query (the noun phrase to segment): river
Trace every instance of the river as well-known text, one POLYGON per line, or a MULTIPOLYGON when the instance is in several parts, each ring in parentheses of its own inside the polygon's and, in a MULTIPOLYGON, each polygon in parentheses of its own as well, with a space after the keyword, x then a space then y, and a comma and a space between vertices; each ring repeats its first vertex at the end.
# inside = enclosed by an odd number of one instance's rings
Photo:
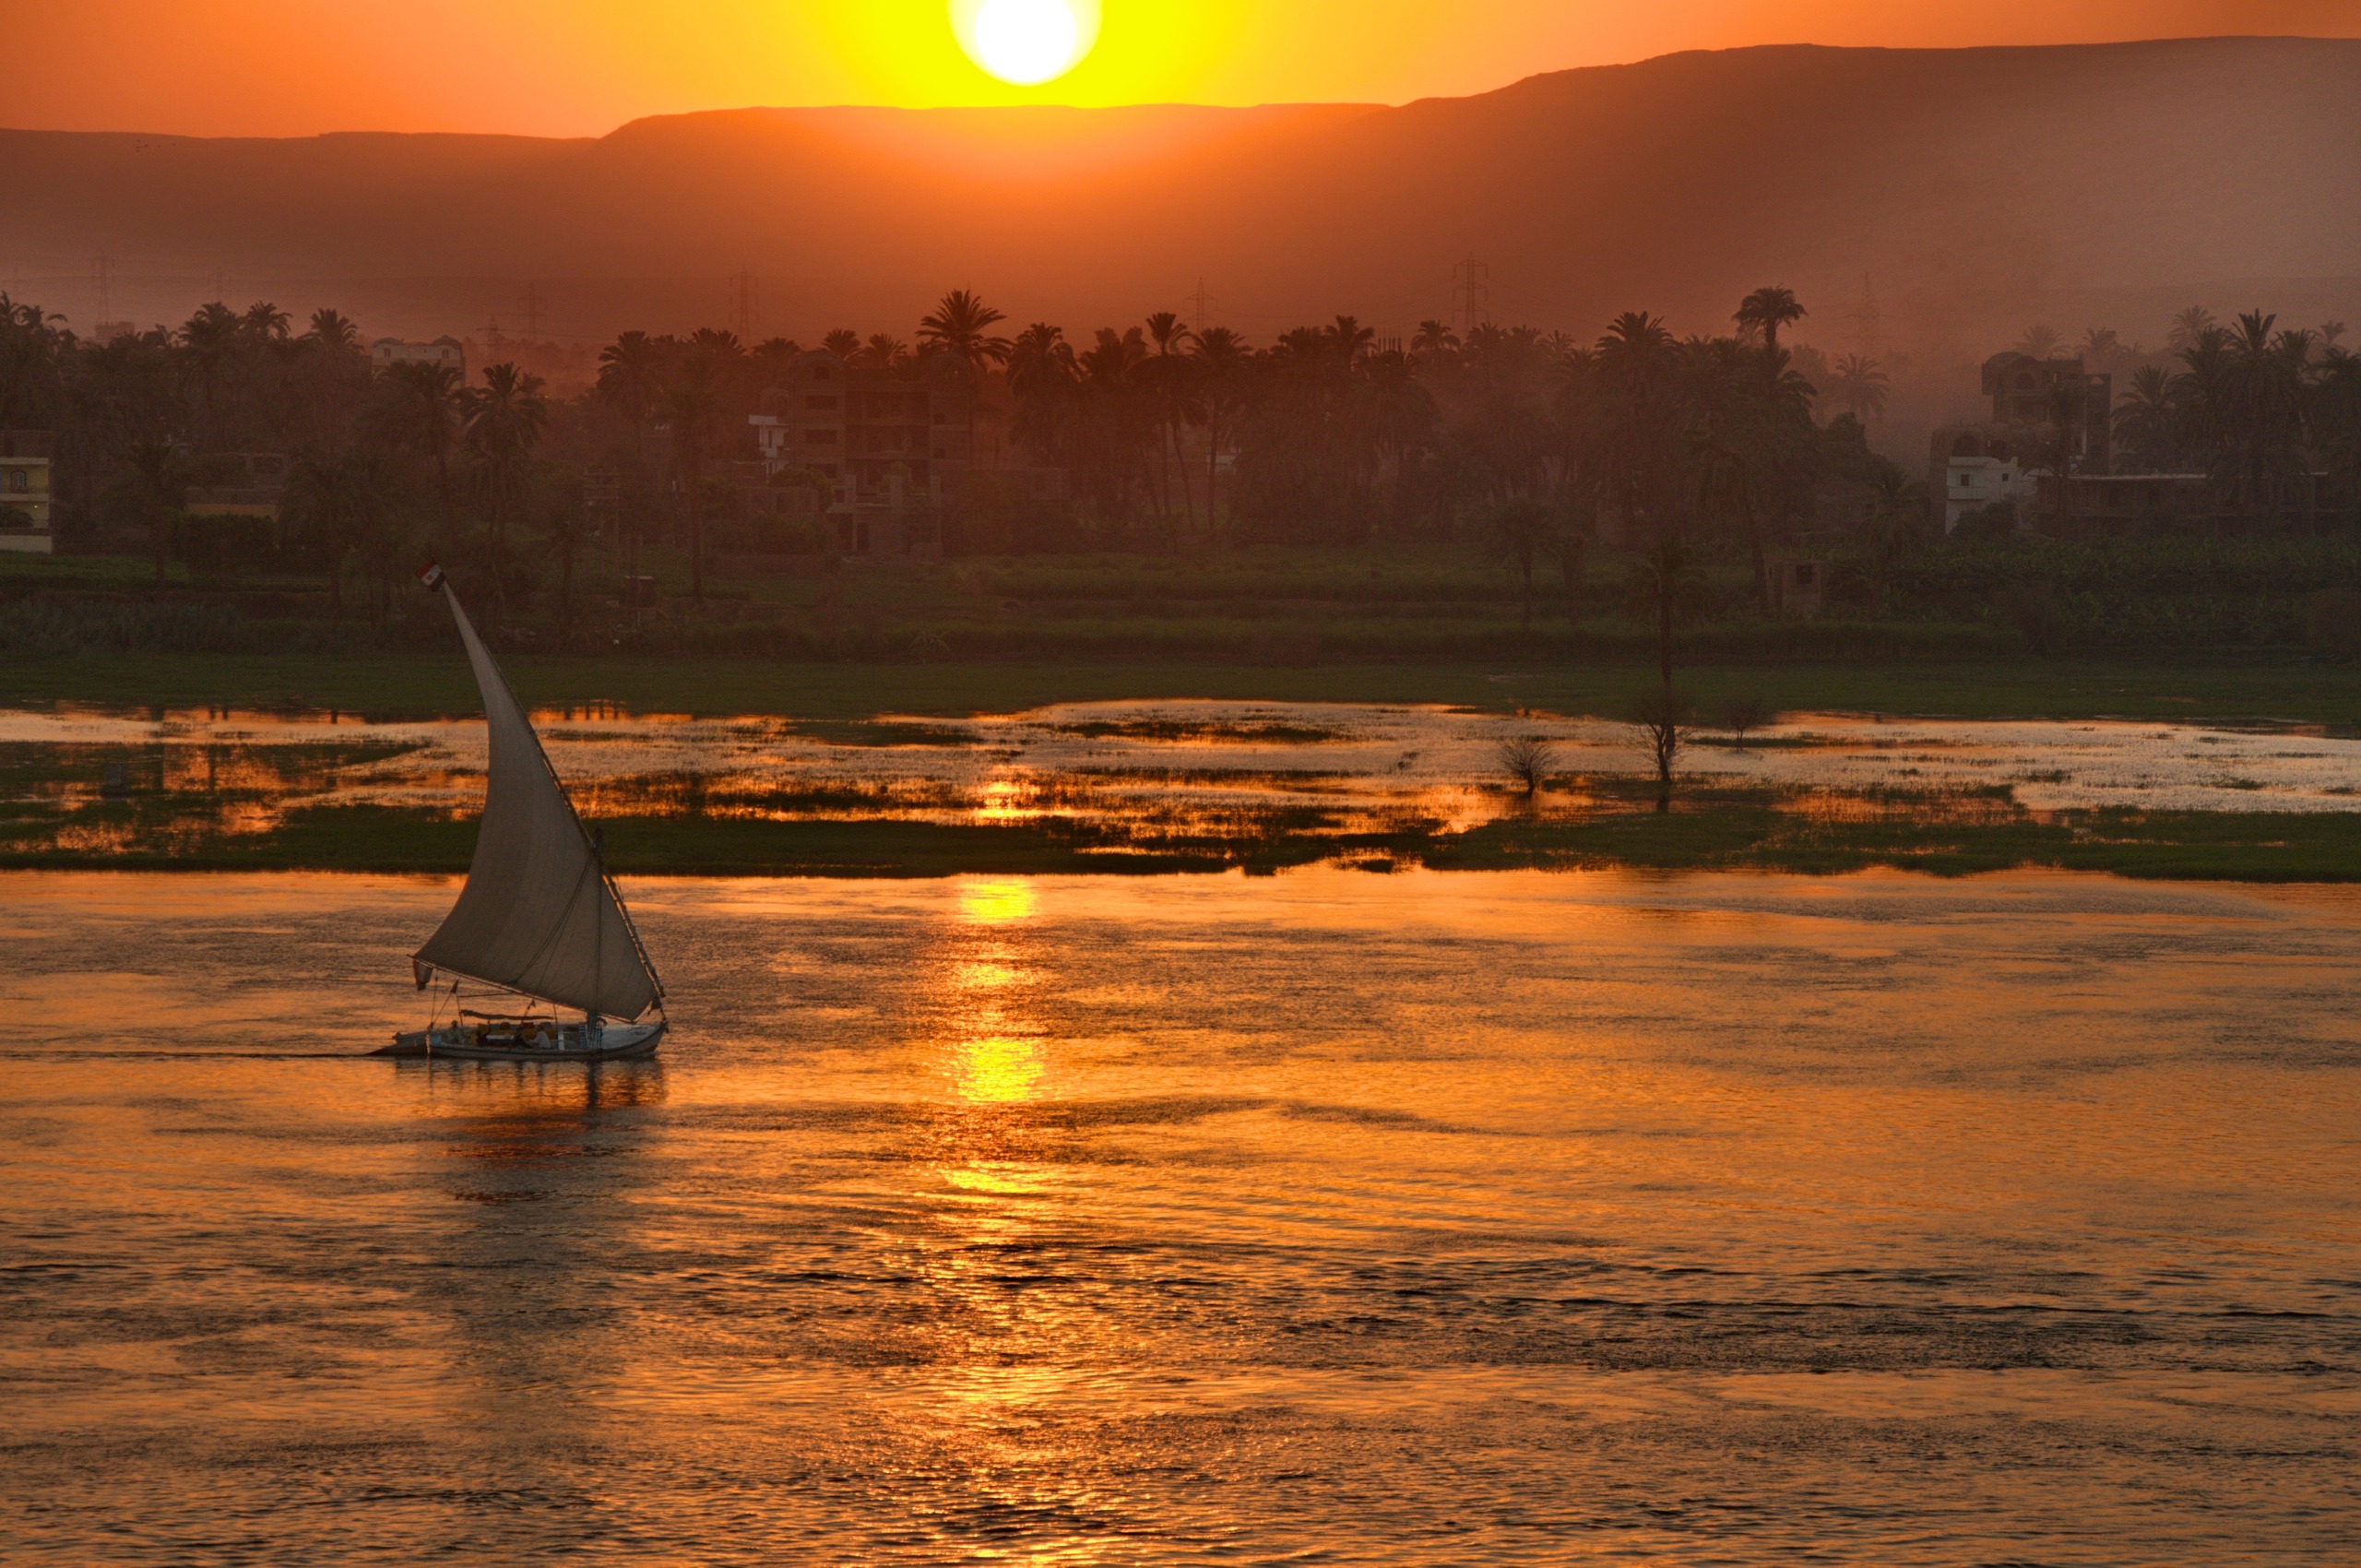
POLYGON ((355 1060, 424 1012, 404 960, 451 897, 441 880, 26 873, 0 879, 8 1043, 0 1049, 0 1556, 56 1563, 625 1562, 2231 1564, 2338 1561, 2361 1536, 2361 895, 2029 874, 1947 882, 1907 876, 1370 873, 1329 867, 1270 877, 641 883, 628 889, 673 993, 673 1032, 658 1063, 597 1070, 355 1060))

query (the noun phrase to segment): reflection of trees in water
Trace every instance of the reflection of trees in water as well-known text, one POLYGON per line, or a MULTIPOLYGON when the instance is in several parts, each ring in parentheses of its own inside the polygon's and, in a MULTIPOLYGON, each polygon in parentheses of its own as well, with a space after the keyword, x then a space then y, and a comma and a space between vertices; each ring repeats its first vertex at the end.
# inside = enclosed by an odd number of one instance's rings
POLYGON ((635 1228, 643 1208, 630 1200, 647 1182, 650 1134, 667 1097, 661 1065, 652 1062, 585 1066, 497 1063, 404 1063, 434 1170, 423 1188, 444 1210, 426 1222, 432 1253, 417 1291, 422 1314, 447 1323, 453 1396, 440 1427, 454 1459, 484 1472, 469 1484, 514 1488, 574 1501, 588 1478, 580 1467, 584 1445, 604 1441, 598 1412, 587 1404, 624 1372, 611 1335, 642 1240, 635 1228))

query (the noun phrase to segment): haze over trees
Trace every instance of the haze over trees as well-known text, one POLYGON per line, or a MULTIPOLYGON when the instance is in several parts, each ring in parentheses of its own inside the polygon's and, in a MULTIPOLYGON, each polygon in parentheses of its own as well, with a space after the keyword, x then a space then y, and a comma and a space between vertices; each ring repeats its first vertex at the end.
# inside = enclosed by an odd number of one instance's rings
MULTIPOLYGON (((2004 559, 1931 532, 1924 484, 1868 448, 1882 371, 1864 355, 1838 359, 1825 386, 1801 374, 1790 337, 1808 303, 1775 286, 1748 293, 1722 335, 1677 336, 1657 315, 1626 311, 1592 334, 1428 321, 1398 343, 1347 315, 1264 342, 1169 313, 1074 335, 1052 321, 1016 327, 973 290, 950 291, 907 331, 836 327, 822 341, 855 363, 915 381, 949 358, 973 379, 973 419, 999 431, 1007 465, 1060 470, 1063 499, 1025 498, 985 468, 910 502, 953 558, 1094 551, 1204 562, 1275 546, 1377 559, 1392 550, 1445 551, 1491 564, 1525 636, 1618 616, 1643 636, 1671 705, 1676 643, 1707 623, 1772 619, 1774 561, 1799 550, 1832 559, 1828 611, 1871 620, 1930 616, 2094 628, 2161 625, 2134 597, 2067 616, 2058 586, 2019 593, 2042 548, 2021 540, 2004 559)), ((463 379, 449 364, 397 364, 373 375, 352 319, 324 308, 301 331, 275 306, 207 303, 179 327, 88 343, 35 306, 0 299, 0 427, 55 430, 59 530, 69 545, 150 555, 156 577, 240 563, 315 582, 332 614, 387 623, 400 578, 430 552, 478 584, 502 630, 568 643, 583 636, 576 573, 587 563, 602 594, 660 556, 697 606, 712 598, 714 559, 799 561, 819 573, 846 544, 822 512, 834 493, 823 475, 761 470, 748 419, 803 349, 784 338, 749 345, 718 327, 682 336, 625 331, 599 351, 596 386, 564 398, 504 360, 463 379), (245 483, 258 457, 286 468, 279 522, 191 515, 190 494, 245 483), (809 489, 812 505, 749 512, 747 484, 809 489)), ((2335 328, 2287 329, 2260 312, 2226 326, 2184 312, 2177 355, 2130 375, 2117 417, 2125 467, 2210 473, 2257 517, 2284 510, 2291 495, 2350 497, 2361 484, 2361 374, 2335 328)), ((2248 570, 2271 608, 2172 617, 2176 636, 2284 636, 2305 615, 2294 597, 2346 585, 2257 561, 2248 570)), ((2091 354, 2139 355, 2097 328, 2078 345, 2091 354)), ((2095 592, 2129 594, 2121 553, 2095 592)))

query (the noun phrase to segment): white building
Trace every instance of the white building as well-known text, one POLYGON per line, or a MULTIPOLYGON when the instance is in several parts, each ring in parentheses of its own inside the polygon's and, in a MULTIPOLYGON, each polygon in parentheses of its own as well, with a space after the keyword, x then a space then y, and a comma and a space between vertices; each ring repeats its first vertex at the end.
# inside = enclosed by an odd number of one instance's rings
POLYGON ((464 347, 457 339, 445 336, 430 342, 411 342, 391 338, 379 339, 371 347, 372 372, 381 374, 395 364, 409 363, 447 364, 456 370, 463 382, 466 378, 467 371, 464 347))
POLYGON ((0 551, 53 554, 51 434, 45 432, 0 431, 0 551))
POLYGON ((2015 503, 2023 509, 2037 500, 2039 470, 2026 470, 2016 459, 1984 457, 1953 457, 1948 460, 1944 496, 1944 532, 1952 532, 1965 517, 2003 501, 2015 503))

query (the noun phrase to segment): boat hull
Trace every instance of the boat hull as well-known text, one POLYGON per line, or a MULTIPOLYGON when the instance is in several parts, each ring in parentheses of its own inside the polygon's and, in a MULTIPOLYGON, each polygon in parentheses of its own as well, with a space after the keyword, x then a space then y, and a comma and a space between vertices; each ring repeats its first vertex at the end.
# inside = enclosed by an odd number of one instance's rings
POLYGON ((668 1025, 660 1019, 655 1023, 607 1026, 589 1042, 584 1040, 578 1025, 533 1036, 520 1036, 518 1031, 468 1028, 418 1031, 396 1035, 394 1043, 369 1054, 381 1057, 537 1063, 595 1063, 647 1059, 654 1055, 668 1025))

